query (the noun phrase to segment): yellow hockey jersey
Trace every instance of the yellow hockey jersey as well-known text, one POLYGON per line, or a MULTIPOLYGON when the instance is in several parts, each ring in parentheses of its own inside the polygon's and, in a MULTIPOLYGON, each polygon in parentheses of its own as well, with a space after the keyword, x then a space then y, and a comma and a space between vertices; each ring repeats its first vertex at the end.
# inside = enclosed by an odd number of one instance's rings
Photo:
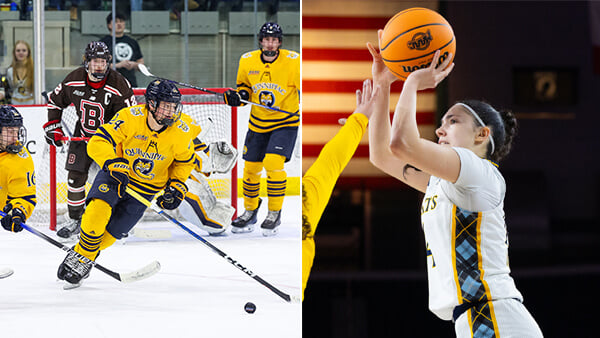
POLYGON ((18 207, 22 210, 28 219, 37 203, 36 192, 34 165, 32 158, 25 147, 19 153, 15 154, 4 152, 0 152, 0 210, 9 202, 12 204, 13 208, 18 207))
MULTIPOLYGON (((237 89, 249 91, 250 101, 289 112, 299 113, 300 69, 300 57, 298 53, 280 48, 278 58, 270 63, 263 62, 261 58, 261 51, 257 50, 245 53, 240 58, 237 77, 237 89)), ((249 129, 259 133, 265 133, 279 128, 299 126, 300 121, 299 117, 252 105, 249 123, 249 129)))
POLYGON ((304 299, 304 292, 311 270, 315 254, 315 243, 313 238, 317 226, 324 210, 327 205, 336 182, 339 176, 352 157, 364 134, 368 123, 367 117, 361 114, 352 114, 338 133, 324 147, 316 160, 306 172, 302 179, 303 193, 303 207, 302 212, 303 220, 309 223, 311 228, 302 241, 302 295, 304 299))
POLYGON ((129 175, 130 181, 128 186, 138 192, 145 194, 155 194, 163 189, 169 179, 176 179, 184 183, 194 167, 194 148, 192 142, 196 135, 192 130, 196 130, 195 123, 188 115, 182 114, 180 119, 170 126, 158 132, 151 130, 148 125, 148 112, 145 105, 138 105, 122 109, 107 123, 99 127, 96 133, 90 140, 88 144, 88 155, 102 167, 106 160, 121 157, 128 159, 130 168, 129 175))

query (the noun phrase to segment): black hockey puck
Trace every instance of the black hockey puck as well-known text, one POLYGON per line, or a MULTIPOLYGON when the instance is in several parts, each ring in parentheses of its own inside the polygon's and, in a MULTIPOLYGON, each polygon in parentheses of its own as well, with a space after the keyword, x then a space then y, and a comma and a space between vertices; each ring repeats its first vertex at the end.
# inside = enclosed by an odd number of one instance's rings
POLYGON ((244 307, 244 309, 247 313, 251 314, 255 312, 256 311, 256 307, 254 303, 250 302, 247 302, 244 307))

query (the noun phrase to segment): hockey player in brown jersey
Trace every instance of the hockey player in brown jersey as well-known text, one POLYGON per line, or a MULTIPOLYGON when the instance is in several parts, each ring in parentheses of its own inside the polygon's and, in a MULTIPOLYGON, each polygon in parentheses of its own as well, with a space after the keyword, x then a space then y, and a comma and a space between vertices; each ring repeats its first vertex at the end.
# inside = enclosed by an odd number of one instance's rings
MULTIPOLYGON (((91 137, 99 126, 109 121, 120 109, 137 104, 129 82, 118 72, 110 68, 111 55, 106 43, 95 41, 89 43, 86 47, 83 59, 83 66, 76 69, 67 75, 64 80, 48 95, 48 121, 44 126, 47 143, 58 147, 62 146, 65 135, 61 121, 63 110, 71 104, 75 106, 78 117, 72 137, 91 137)), ((59 237, 69 239, 80 232, 81 217, 85 207, 85 184, 87 180, 89 168, 93 161, 87 154, 87 142, 70 142, 65 168, 68 172, 68 220, 58 226, 57 233, 59 237)))

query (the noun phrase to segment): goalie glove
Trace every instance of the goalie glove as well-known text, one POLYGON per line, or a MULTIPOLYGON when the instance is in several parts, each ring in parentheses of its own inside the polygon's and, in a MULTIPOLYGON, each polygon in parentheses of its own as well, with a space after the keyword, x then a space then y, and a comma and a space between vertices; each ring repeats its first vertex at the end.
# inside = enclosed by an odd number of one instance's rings
POLYGON ((228 173, 234 167, 237 162, 238 151, 230 144, 224 141, 209 143, 208 150, 209 148, 209 154, 207 154, 203 151, 196 152, 197 156, 201 159, 201 167, 195 169, 199 172, 210 174, 215 172, 220 173, 228 173))
POLYGON ((23 230, 21 223, 25 221, 26 217, 24 211, 19 207, 13 208, 13 206, 9 203, 3 208, 3 212, 7 215, 1 219, 0 222, 2 226, 5 230, 15 232, 19 232, 23 230))
POLYGON ((118 197, 121 198, 124 196, 126 187, 129 182, 129 164, 127 159, 118 157, 114 159, 106 160, 103 166, 103 170, 109 174, 117 188, 118 197))
POLYGON ((163 209, 171 210, 176 209, 180 205, 184 198, 186 194, 188 189, 186 185, 182 182, 173 178, 172 180, 169 180, 168 184, 164 191, 163 195, 159 196, 156 202, 159 207, 163 209))
POLYGON ((61 120, 51 120, 44 124, 43 127, 45 133, 45 137, 46 141, 49 145, 54 145, 55 147, 59 147, 63 145, 62 138, 64 137, 64 133, 62 129, 61 120))

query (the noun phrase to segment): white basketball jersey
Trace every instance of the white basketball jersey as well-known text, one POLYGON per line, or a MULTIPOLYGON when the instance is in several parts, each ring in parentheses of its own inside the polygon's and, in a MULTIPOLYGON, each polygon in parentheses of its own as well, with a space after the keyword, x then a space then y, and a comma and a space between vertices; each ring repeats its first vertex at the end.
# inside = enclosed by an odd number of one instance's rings
POLYGON ((454 147, 460 158, 461 168, 457 182, 453 183, 431 176, 422 205, 421 214, 426 243, 429 291, 429 307, 432 312, 442 319, 451 321, 453 308, 462 303, 472 303, 505 298, 523 299, 511 276, 508 261, 508 241, 504 218, 503 204, 506 188, 504 179, 494 163, 480 158, 468 149, 454 147))

